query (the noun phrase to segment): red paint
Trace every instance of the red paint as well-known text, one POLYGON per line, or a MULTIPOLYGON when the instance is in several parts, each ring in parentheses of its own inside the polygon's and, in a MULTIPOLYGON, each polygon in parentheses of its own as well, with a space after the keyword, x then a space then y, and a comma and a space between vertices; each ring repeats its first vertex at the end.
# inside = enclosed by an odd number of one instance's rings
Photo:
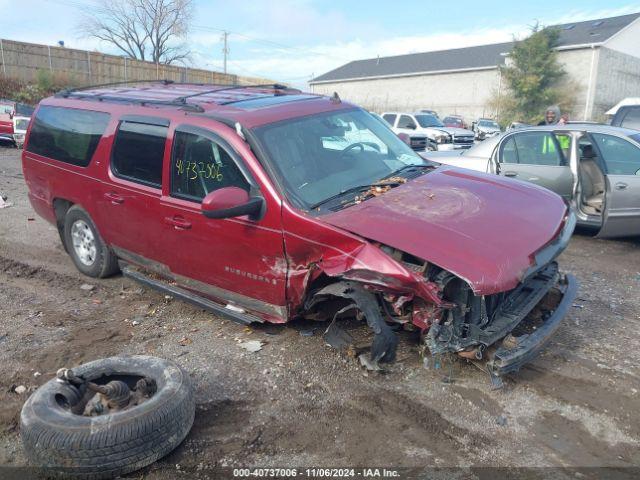
POLYGON ((250 198, 248 193, 243 189, 236 187, 227 187, 211 192, 205 197, 202 202, 201 208, 203 212, 207 211, 214 212, 220 210, 238 206, 247 203, 250 198))
POLYGON ((8 100, 0 100, 0 136, 7 138, 13 138, 14 130, 13 119, 13 115, 15 112, 15 102, 8 100), (12 113, 5 113, 5 108, 10 108, 12 113))
POLYGON ((373 198, 360 204, 323 217, 324 221, 366 238, 386 244, 431 262, 467 280, 477 294, 491 294, 514 288, 527 268, 532 265, 532 256, 560 231, 567 207, 558 195, 534 185, 511 181, 502 178, 449 167, 442 167, 437 170, 398 187, 379 197, 373 198))
MULTIPOLYGON (((232 293, 236 304, 270 322, 284 322, 298 315, 312 283, 322 278, 345 278, 360 281, 376 291, 415 299, 416 324, 425 330, 443 305, 437 286, 385 254, 375 242, 384 243, 428 260, 467 279, 478 293, 492 293, 514 287, 524 269, 531 265, 531 255, 558 235, 566 209, 559 196, 531 185, 445 167, 404 184, 379 197, 335 213, 316 217, 287 204, 245 141, 233 129, 209 117, 166 106, 137 105, 49 97, 42 104, 109 112, 111 120, 90 165, 84 169, 24 151, 23 168, 33 209, 54 224, 53 200, 63 199, 82 206, 94 220, 106 244, 130 251, 163 266, 176 275, 198 281, 188 288, 221 302, 230 301, 198 286, 203 285, 232 293), (248 218, 207 219, 202 213, 202 208, 223 208, 247 202, 247 193, 226 189, 211 194, 201 203, 171 197, 169 189, 171 151, 176 127, 185 124, 205 128, 226 140, 253 176, 267 207, 259 221, 248 218), (120 118, 124 115, 157 116, 171 121, 164 156, 162 188, 154 188, 117 178, 110 170, 111 149, 120 118)), ((215 104, 209 97, 195 97, 188 101, 202 106, 207 113, 240 122, 245 128, 316 113, 357 107, 320 97, 249 110, 215 104)), ((149 99, 166 100, 212 87, 187 85, 139 87, 149 99)))

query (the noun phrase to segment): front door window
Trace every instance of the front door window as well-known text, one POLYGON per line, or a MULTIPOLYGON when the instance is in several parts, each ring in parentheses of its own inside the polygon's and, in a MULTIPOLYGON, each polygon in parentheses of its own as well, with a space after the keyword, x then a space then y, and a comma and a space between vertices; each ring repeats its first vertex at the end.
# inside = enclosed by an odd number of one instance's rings
POLYGON ((196 134, 177 131, 174 138, 173 155, 171 169, 171 196, 199 202, 209 193, 220 188, 234 186, 249 191, 249 183, 227 151, 214 141, 196 134))

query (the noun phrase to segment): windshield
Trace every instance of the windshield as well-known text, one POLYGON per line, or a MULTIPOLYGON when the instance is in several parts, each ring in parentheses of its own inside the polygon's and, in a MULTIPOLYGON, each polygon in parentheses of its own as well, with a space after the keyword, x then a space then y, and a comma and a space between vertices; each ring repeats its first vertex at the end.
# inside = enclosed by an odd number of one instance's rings
POLYGON ((631 136, 629 137, 638 143, 640 143, 640 133, 638 134, 629 135, 631 136))
POLYGON ((307 209, 311 206, 353 187, 375 183, 408 165, 429 165, 397 136, 391 130, 385 122, 374 117, 365 111, 360 109, 325 113, 290 120, 260 127, 255 130, 258 139, 265 149, 278 176, 290 199, 307 209))
POLYGON ((415 115, 415 117, 420 126, 424 128, 433 127, 443 127, 444 125, 438 118, 433 115, 427 114, 418 114, 420 115, 415 115))
POLYGON ((490 127, 498 129, 499 127, 497 123, 493 121, 485 120, 481 120, 478 122, 479 126, 486 127, 490 127))

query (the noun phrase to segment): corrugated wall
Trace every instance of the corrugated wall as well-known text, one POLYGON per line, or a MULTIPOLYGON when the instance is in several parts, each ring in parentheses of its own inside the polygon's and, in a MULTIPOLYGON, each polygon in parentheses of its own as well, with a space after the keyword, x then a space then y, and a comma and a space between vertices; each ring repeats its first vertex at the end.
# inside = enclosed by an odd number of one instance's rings
POLYGON ((29 82, 35 81, 39 70, 49 71, 58 78, 64 78, 76 85, 97 84, 133 80, 144 80, 167 79, 182 82, 228 84, 248 84, 271 83, 267 79, 241 76, 181 66, 157 64, 118 56, 87 51, 0 39, 0 74, 9 77, 29 82))

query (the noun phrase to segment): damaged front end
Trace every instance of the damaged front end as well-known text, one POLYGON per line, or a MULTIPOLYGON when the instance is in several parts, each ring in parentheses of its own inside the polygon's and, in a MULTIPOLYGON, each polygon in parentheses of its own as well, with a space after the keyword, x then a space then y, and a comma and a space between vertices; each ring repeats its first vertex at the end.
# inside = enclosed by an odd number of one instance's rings
POLYGON ((473 360, 487 360, 487 366, 492 373, 500 375, 515 371, 535 356, 555 332, 577 293, 577 282, 573 276, 559 273, 557 262, 551 262, 510 292, 477 297, 463 281, 444 275, 443 294, 456 306, 444 311, 441 321, 432 325, 424 339, 432 355, 456 351, 460 356, 473 360))
POLYGON ((419 329, 422 333, 424 342, 433 356, 451 352, 473 361, 483 361, 491 374, 500 375, 515 371, 536 356, 558 328, 576 296, 578 286, 575 277, 561 273, 555 260, 566 247, 575 226, 575 216, 568 213, 561 230, 555 238, 532 256, 531 266, 525 270, 515 288, 495 293, 478 292, 462 277, 429 262, 383 244, 373 244, 407 273, 404 284, 397 277, 385 284, 379 272, 370 272, 368 277, 365 271, 356 269, 332 273, 333 279, 313 292, 304 305, 306 313, 322 311, 331 322, 328 333, 335 328, 337 319, 353 310, 366 320, 375 335, 370 358, 375 365, 379 361, 393 361, 397 344, 396 336, 389 324, 399 324, 407 329, 419 329))

